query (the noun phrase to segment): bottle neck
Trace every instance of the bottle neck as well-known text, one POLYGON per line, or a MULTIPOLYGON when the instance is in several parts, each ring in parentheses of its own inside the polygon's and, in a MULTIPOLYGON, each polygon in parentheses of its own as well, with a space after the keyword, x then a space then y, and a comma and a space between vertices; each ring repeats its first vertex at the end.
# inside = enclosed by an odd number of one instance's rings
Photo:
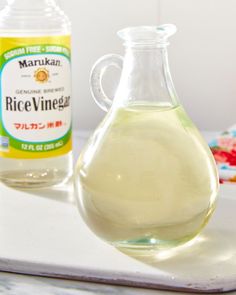
POLYGON ((57 0, 8 0, 8 3, 2 11, 0 11, 0 35, 4 36, 21 37, 37 36, 66 35, 70 34, 71 30, 70 22, 68 18, 65 14, 60 8, 57 4, 57 0))
POLYGON ((58 0, 7 0, 8 5, 25 9, 30 8, 32 9, 32 7, 37 8, 48 6, 56 6, 58 4, 57 1, 58 0))
POLYGON ((122 103, 126 103, 131 104, 135 103, 142 104, 142 103, 159 104, 174 106, 178 104, 177 95, 172 80, 169 68, 167 49, 164 47, 160 48, 152 46, 131 46, 126 48, 126 53, 125 55, 123 69, 120 82, 117 93, 117 102, 122 99, 122 103))

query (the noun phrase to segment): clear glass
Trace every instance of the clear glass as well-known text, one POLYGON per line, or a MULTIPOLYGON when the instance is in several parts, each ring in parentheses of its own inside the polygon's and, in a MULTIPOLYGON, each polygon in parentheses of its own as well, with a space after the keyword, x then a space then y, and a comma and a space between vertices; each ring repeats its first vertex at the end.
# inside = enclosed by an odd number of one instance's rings
MULTIPOLYGON (((0 13, 0 37, 18 37, 41 36, 70 35, 71 33, 71 25, 69 19, 59 7, 56 0, 8 0, 8 4, 6 6, 0 13)), ((21 159, 10 159, 0 157, 0 181, 1 181, 10 186, 20 188, 28 188, 45 187, 65 182, 72 176, 73 167, 72 152, 62 156, 51 158, 29 160, 21 159)))
POLYGON ((216 166, 212 155, 201 135, 180 104, 172 81, 168 63, 167 49, 168 37, 175 33, 176 29, 174 25, 163 25, 159 27, 136 27, 123 30, 117 34, 124 40, 126 51, 124 59, 116 55, 105 56, 96 63, 91 74, 91 90, 96 102, 103 110, 109 110, 107 115, 90 139, 79 158, 75 173, 75 183, 79 209, 87 225, 101 238, 118 247, 151 248, 172 247, 188 241, 197 235, 206 224, 214 210, 218 189, 218 178, 216 166), (120 82, 113 103, 106 95, 102 87, 103 74, 111 64, 122 69, 120 82))

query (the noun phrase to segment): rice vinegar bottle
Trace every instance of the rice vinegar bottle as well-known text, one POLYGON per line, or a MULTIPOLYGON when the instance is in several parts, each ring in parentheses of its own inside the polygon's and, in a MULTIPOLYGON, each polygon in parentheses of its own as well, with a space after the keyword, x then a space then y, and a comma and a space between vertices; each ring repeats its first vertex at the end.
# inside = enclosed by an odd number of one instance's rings
POLYGON ((72 174, 71 105, 71 85, 70 42, 71 29, 69 20, 62 10, 58 6, 56 0, 8 0, 8 5, 0 12, 0 69, 1 73, 0 88, 0 181, 12 187, 25 188, 43 187, 65 182, 72 174))

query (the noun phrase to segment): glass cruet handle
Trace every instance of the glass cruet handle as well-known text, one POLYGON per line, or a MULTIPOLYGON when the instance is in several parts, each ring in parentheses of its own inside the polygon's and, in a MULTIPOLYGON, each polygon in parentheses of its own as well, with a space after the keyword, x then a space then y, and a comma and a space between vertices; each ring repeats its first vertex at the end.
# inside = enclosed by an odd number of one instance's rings
POLYGON ((102 84, 102 80, 105 73, 108 68, 108 67, 113 66, 122 70, 123 66, 123 57, 119 55, 115 54, 110 54, 102 57, 96 62, 92 69, 90 78, 90 82, 91 92, 94 99, 97 105, 103 110, 107 112, 110 108, 112 104, 113 101, 106 94, 103 88, 102 84))

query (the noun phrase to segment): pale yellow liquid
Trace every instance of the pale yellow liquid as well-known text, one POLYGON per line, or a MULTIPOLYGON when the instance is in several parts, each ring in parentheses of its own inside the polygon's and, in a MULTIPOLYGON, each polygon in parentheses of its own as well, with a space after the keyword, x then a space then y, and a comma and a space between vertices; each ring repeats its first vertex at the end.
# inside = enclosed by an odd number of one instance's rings
POLYGON ((79 194, 79 205, 81 213, 89 227, 102 238, 118 246, 134 247, 165 246, 173 246, 189 240, 199 233, 208 220, 213 211, 218 188, 218 180, 215 164, 209 148, 182 108, 180 107, 134 105, 128 108, 120 109, 110 114, 94 134, 81 156, 78 163, 76 173, 76 184, 79 194))
POLYGON ((73 170, 73 165, 72 152, 65 155, 57 157, 41 159, 18 159, 0 158, 0 182, 4 183, 5 185, 19 189, 32 189, 51 186, 60 184, 65 183, 71 178, 73 170))

